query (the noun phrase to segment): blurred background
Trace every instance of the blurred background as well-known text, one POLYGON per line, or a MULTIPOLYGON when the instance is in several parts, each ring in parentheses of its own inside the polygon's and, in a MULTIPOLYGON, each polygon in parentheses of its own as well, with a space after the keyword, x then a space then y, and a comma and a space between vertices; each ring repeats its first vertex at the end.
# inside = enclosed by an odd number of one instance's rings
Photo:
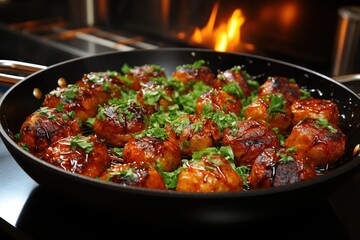
MULTIPOLYGON (((54 64, 68 59, 110 51, 126 51, 134 49, 147 49, 163 47, 197 47, 214 49, 220 51, 230 51, 254 54, 275 58, 310 68, 327 75, 333 74, 339 24, 339 8, 346 6, 360 6, 360 2, 353 0, 318 1, 295 0, 221 0, 148 0, 144 1, 112 0, 0 0, 0 59, 17 60, 46 65, 54 64)), ((360 33, 360 26, 356 31, 360 33)), ((360 51, 359 47, 353 51, 360 51)), ((360 72, 359 65, 356 70, 360 72)))

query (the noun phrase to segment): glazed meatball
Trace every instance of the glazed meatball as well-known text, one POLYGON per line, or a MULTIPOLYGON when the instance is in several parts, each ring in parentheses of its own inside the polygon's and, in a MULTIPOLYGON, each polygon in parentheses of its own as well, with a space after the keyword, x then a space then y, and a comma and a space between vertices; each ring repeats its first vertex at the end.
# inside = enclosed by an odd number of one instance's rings
POLYGON ((346 137, 338 126, 330 123, 325 119, 313 119, 307 118, 300 122, 295 126, 293 128, 291 132, 285 141, 285 147, 290 148, 295 147, 297 152, 301 152, 310 159, 314 161, 315 166, 324 166, 336 162, 342 155, 344 153, 346 141, 346 137))
POLYGON ((209 119, 201 118, 196 115, 185 114, 187 115, 182 116, 176 120, 169 123, 166 127, 166 129, 169 133, 170 138, 174 140, 180 147, 182 155, 191 157, 192 153, 208 147, 212 147, 216 146, 219 142, 222 136, 219 128, 216 123, 209 119))
POLYGON ((268 125, 272 128, 277 128, 280 134, 287 134, 289 129, 291 128, 293 116, 291 110, 291 105, 284 100, 281 94, 276 95, 272 94, 268 95, 254 98, 252 102, 245 108, 244 113, 244 118, 247 120, 253 120, 257 121, 262 124, 268 125))
POLYGON ((199 81, 204 83, 207 85, 212 85, 213 79, 214 79, 214 75, 212 71, 209 67, 205 65, 205 61, 201 60, 197 60, 199 61, 196 61, 192 64, 186 64, 177 66, 175 70, 172 74, 172 76, 182 82, 187 88, 188 89, 192 89, 191 87, 195 82, 199 82, 199 81))
POLYGON ((62 138, 70 136, 74 136, 82 133, 81 123, 78 118, 76 118, 74 112, 59 112, 54 108, 42 107, 30 115, 29 115, 23 123, 20 130, 20 138, 17 143, 34 155, 39 157, 48 146, 54 142, 62 138))
POLYGON ((67 85, 69 86, 63 87, 58 87, 54 90, 47 94, 46 95, 43 104, 43 106, 51 108, 56 108, 60 110, 60 111, 64 110, 69 112, 74 111, 79 119, 84 123, 89 117, 93 117, 96 115, 98 107, 97 101, 94 95, 89 89, 72 84, 67 85))
POLYGON ((166 133, 164 129, 149 129, 153 132, 148 135, 149 131, 145 130, 142 132, 146 134, 136 135, 136 137, 132 137, 125 145, 123 151, 123 158, 125 163, 140 162, 147 162, 154 166, 158 163, 160 163, 162 171, 173 171, 180 166, 181 162, 181 151, 178 145, 173 142, 166 137, 166 133), (164 137, 153 135, 156 134, 160 134, 164 137))
POLYGON ((108 71, 106 72, 92 72, 85 74, 82 79, 76 82, 76 85, 89 89, 94 96, 97 101, 97 104, 101 105, 105 103, 112 98, 116 98, 120 97, 120 93, 123 85, 120 80, 120 76, 118 72, 112 71, 108 71))
POLYGON ((287 102, 291 103, 295 100, 298 99, 301 95, 300 89, 298 84, 289 80, 289 79, 285 77, 275 76, 270 76, 272 77, 268 77, 266 81, 258 88, 258 95, 261 97, 265 95, 274 94, 282 94, 287 102))
POLYGON ((112 162, 111 166, 106 171, 101 174, 100 178, 101 180, 116 183, 125 186, 132 186, 153 189, 166 189, 164 180, 154 167, 147 163, 143 163, 137 162, 133 163, 123 164, 116 162, 112 162))
POLYGON ((294 127, 297 123, 306 118, 324 118, 330 123, 337 125, 339 124, 339 112, 337 104, 331 100, 319 99, 312 98, 312 99, 297 100, 292 103, 291 110, 293 114, 293 123, 294 127))
POLYGON ((208 154, 203 156, 199 159, 193 159, 189 161, 186 161, 179 174, 177 183, 176 188, 177 191, 186 192, 227 192, 242 191, 243 182, 242 179, 232 167, 229 160, 225 159, 222 155, 218 154, 208 154))
POLYGON ((234 154, 234 162, 236 166, 245 165, 251 167, 253 163, 259 154, 269 147, 280 148, 280 142, 275 132, 269 127, 256 121, 250 120, 245 120, 243 121, 237 121, 234 125, 229 127, 224 130, 222 141, 222 145, 231 147, 234 154))
POLYGON ((121 78, 122 81, 124 81, 128 88, 136 91, 140 89, 142 83, 146 83, 152 79, 155 78, 166 77, 166 74, 163 68, 157 65, 153 64, 145 64, 140 66, 136 66, 132 67, 132 68, 125 64, 121 70, 125 73, 124 74, 121 78))
POLYGON ((163 108, 165 112, 171 104, 173 104, 175 97, 183 93, 183 87, 182 83, 175 79, 157 78, 143 84, 137 94, 136 98, 140 105, 144 107, 149 115, 157 111, 161 108, 163 108))
POLYGON ((77 135, 60 139, 49 146, 44 152, 42 159, 47 162, 58 167, 70 172, 94 178, 98 177, 102 173, 110 166, 110 161, 107 152, 107 146, 103 143, 94 135, 85 136, 81 135, 77 135))
POLYGON ((146 116, 143 108, 133 100, 121 99, 113 99, 108 102, 110 103, 103 106, 99 106, 98 112, 94 121, 93 125, 93 129, 96 134, 100 139, 104 140, 107 145, 114 147, 120 147, 125 145, 125 144, 130 138, 132 134, 135 134, 140 132, 146 128, 146 116))
POLYGON ((242 92, 242 93, 245 98, 250 96, 252 91, 254 90, 252 86, 249 85, 248 80, 253 80, 251 76, 244 70, 239 66, 234 66, 234 67, 225 71, 219 73, 215 79, 214 78, 213 86, 216 88, 220 88, 230 83, 236 83, 240 88, 242 92))
POLYGON ((255 160, 249 176, 250 188, 265 188, 277 186, 281 186, 291 184, 302 181, 308 179, 314 178, 316 174, 314 162, 302 154, 283 148, 279 149, 272 148, 268 148, 263 151, 255 160))
POLYGON ((217 110, 223 111, 224 113, 228 113, 232 112, 238 116, 241 114, 242 106, 241 99, 239 99, 233 95, 230 94, 220 89, 212 89, 207 92, 203 94, 197 99, 196 106, 196 114, 200 115, 204 113, 213 111, 214 112, 217 110))

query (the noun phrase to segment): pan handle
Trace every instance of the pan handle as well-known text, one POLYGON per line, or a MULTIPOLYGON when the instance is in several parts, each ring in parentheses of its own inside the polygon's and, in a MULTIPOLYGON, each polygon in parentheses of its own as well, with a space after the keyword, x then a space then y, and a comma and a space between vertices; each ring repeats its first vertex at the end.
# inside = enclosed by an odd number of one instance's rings
POLYGON ((19 81, 23 80, 26 76, 30 74, 47 68, 47 66, 46 66, 18 61, 8 60, 0 60, 0 72, 7 72, 5 73, 0 73, 0 85, 5 86, 11 86, 18 82, 19 81))

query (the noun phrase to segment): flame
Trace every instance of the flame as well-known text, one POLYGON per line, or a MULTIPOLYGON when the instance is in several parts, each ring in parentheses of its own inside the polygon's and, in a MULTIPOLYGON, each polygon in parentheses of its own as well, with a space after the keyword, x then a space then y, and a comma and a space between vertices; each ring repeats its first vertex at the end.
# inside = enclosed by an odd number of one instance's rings
POLYGON ((215 29, 215 23, 219 7, 219 2, 216 2, 213 8, 209 19, 206 25, 201 29, 198 27, 195 28, 194 32, 191 37, 191 41, 198 44, 212 45, 211 47, 218 51, 232 51, 237 50, 241 48, 245 48, 253 50, 254 46, 251 44, 241 43, 241 28, 245 21, 245 17, 240 9, 235 9, 227 22, 222 24, 215 29))

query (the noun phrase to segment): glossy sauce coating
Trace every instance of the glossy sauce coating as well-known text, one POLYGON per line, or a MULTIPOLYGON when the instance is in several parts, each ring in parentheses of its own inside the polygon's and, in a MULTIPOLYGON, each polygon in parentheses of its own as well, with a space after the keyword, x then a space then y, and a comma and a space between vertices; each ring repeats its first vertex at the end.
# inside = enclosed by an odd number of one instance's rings
POLYGON ((346 137, 338 126, 333 124, 324 122, 316 119, 307 118, 300 122, 295 126, 293 128, 289 136, 285 141, 285 147, 289 148, 294 147, 296 148, 296 151, 301 152, 310 159, 314 161, 315 166, 324 166, 333 163, 339 159, 344 152, 346 143, 346 137))
POLYGON ((235 171, 231 166, 229 161, 220 155, 214 154, 204 156, 199 160, 193 160, 185 163, 185 166, 181 170, 178 176, 178 180, 176 188, 177 191, 190 192, 219 192, 242 191, 242 187, 243 183, 241 178, 235 171))
POLYGON ((208 147, 213 147, 217 146, 222 136, 219 127, 210 119, 202 118, 198 117, 200 116, 187 114, 174 121, 173 123, 166 126, 166 129, 169 133, 169 137, 177 143, 180 147, 182 155, 186 156, 191 157, 193 152, 201 150, 208 147))
POLYGON ((93 125, 93 129, 96 134, 99 138, 104 140, 107 145, 114 147, 119 147, 124 146, 126 142, 130 139, 132 134, 138 133, 146 128, 146 118, 144 109, 134 101, 123 102, 119 101, 115 101, 111 104, 106 104, 99 107, 98 112, 94 121, 93 125))
POLYGON ((101 174, 100 179, 104 181, 108 181, 126 186, 133 186, 154 189, 160 189, 164 190, 166 187, 164 181, 162 177, 154 167, 149 164, 145 163, 137 162, 133 163, 123 164, 116 162, 112 162, 111 166, 105 171, 101 174))
POLYGON ((69 137, 63 138, 52 144, 44 152, 41 158, 47 162, 63 169, 70 172, 79 174, 94 178, 100 176, 110 165, 110 160, 107 153, 107 148, 105 144, 99 141, 95 135, 91 135, 87 137, 81 135, 79 138, 69 137), (88 144, 92 145, 88 152, 79 145, 73 143, 80 141, 85 142, 88 144))
POLYGON ((23 123, 20 130, 20 138, 18 144, 23 147, 27 147, 29 152, 37 156, 41 156, 44 150, 50 145, 54 142, 64 137, 73 136, 77 135, 82 133, 82 128, 77 118, 66 112, 60 112, 53 108, 49 108, 45 107, 39 109, 33 113, 29 115, 23 123))
POLYGON ((312 99, 296 100, 291 104, 291 110, 293 114, 293 123, 294 127, 297 123, 306 118, 322 118, 327 119, 327 121, 338 126, 339 122, 339 110, 337 104, 331 100, 310 98, 312 99))
POLYGON ((181 162, 181 152, 179 146, 173 142, 169 140, 163 140, 153 137, 149 136, 145 136, 138 139, 133 137, 125 144, 123 152, 123 158, 126 163, 139 162, 146 162, 156 166, 156 162, 160 162, 162 171, 173 171, 180 166, 181 162))
POLYGON ((301 96, 300 88, 298 84, 291 81, 288 78, 280 76, 271 76, 267 78, 267 80, 259 87, 258 92, 259 97, 265 96, 271 94, 279 94, 279 93, 283 95, 285 100, 291 103, 296 100, 301 96))
POLYGON ((89 89, 75 85, 70 85, 63 87, 58 87, 54 90, 47 94, 46 95, 44 100, 43 105, 50 108, 57 108, 62 109, 69 112, 74 111, 79 119, 84 123, 89 117, 93 117, 97 114, 98 105, 97 100, 93 94, 89 89))
POLYGON ((196 106, 196 114, 201 115, 204 111, 204 109, 206 109, 210 108, 210 111, 214 111, 219 110, 225 112, 223 113, 227 113, 231 112, 237 115, 240 115, 242 107, 242 105, 241 100, 234 96, 220 89, 214 89, 214 88, 209 91, 203 94, 197 99, 196 106))
POLYGON ((234 162, 237 166, 244 165, 251 167, 256 158, 261 152, 270 147, 280 148, 280 144, 279 140, 277 136, 273 130, 267 126, 256 121, 250 120, 246 120, 242 121, 237 121, 235 127, 229 127, 224 130, 222 141, 222 145, 227 146, 231 146, 232 150, 234 153, 234 162))
POLYGON ((301 154, 294 152, 286 150, 288 149, 282 148, 278 149, 274 148, 268 148, 258 155, 254 162, 249 176, 249 180, 251 188, 266 188, 286 185, 291 184, 316 177, 316 174, 314 162, 305 156, 301 154))

